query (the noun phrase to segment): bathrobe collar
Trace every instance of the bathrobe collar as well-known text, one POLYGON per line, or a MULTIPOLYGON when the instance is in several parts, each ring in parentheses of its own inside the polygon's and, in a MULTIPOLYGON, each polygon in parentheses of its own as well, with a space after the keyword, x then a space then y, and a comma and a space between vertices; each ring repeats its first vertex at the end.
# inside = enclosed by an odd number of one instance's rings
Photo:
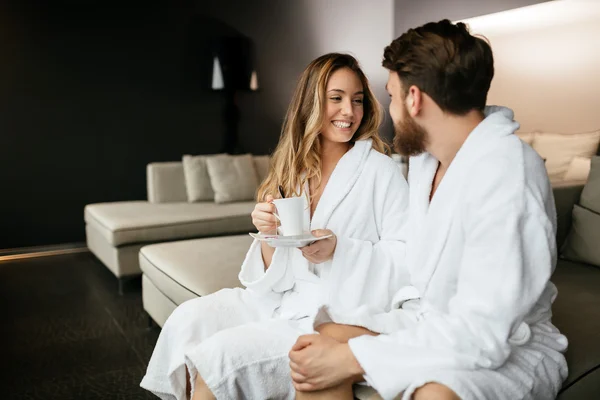
MULTIPOLYGON (((348 194, 358 179, 363 169, 372 145, 371 139, 356 141, 353 147, 339 160, 326 185, 313 215, 311 223, 311 230, 318 229, 326 229, 329 220, 333 212, 336 208, 348 194)), ((347 217, 351 218, 351 214, 347 217)))
POLYGON ((411 224, 413 228, 413 245, 408 247, 409 266, 413 277, 412 282, 423 296, 431 276, 434 272, 445 245, 456 207, 462 193, 462 187, 469 174, 472 164, 485 154, 492 151, 491 147, 501 137, 511 135, 519 128, 519 124, 513 120, 514 113, 508 108, 492 106, 485 109, 485 118, 469 135, 455 156, 430 203, 429 199, 433 181, 439 162, 429 153, 425 153, 414 158, 418 171, 412 176, 410 209, 411 207, 411 224))

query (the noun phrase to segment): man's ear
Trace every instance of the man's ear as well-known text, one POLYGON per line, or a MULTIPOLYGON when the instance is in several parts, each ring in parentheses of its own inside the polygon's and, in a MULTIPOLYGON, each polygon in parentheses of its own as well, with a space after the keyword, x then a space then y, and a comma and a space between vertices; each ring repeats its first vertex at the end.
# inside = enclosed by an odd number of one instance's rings
POLYGON ((406 99, 406 105, 409 113, 412 117, 416 117, 421 111, 423 98, 421 90, 417 86, 413 85, 409 88, 406 99))

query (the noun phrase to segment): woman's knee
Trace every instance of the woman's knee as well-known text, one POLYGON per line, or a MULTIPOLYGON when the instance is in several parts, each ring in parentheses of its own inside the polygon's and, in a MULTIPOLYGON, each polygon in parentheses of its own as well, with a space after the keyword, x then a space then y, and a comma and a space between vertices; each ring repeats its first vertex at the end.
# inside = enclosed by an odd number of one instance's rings
POLYGON ((184 302, 179 305, 175 309, 170 315, 165 323, 163 330, 168 329, 170 325, 175 325, 179 327, 188 323, 192 322, 192 316, 198 314, 198 309, 202 307, 201 304, 201 298, 196 298, 184 302))
POLYGON ((226 291, 222 290, 208 295, 195 298, 186 301, 177 306, 168 319, 167 322, 176 323, 181 326, 188 324, 196 324, 200 320, 210 323, 211 319, 218 319, 222 317, 215 311, 231 302, 231 296, 228 296, 226 291))
POLYGON ((460 399, 453 390, 448 387, 444 385, 439 383, 432 382, 424 385, 417 389, 413 394, 412 399, 415 400, 460 400, 460 399))

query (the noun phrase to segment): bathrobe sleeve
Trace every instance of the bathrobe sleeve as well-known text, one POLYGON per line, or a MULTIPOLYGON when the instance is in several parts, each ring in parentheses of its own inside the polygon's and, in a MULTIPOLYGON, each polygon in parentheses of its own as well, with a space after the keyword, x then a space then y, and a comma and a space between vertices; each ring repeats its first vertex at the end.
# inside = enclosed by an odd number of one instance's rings
POLYGON ((554 235, 555 227, 552 217, 545 212, 542 196, 533 196, 526 187, 510 174, 514 169, 501 160, 474 166, 475 176, 465 177, 467 183, 461 215, 465 237, 462 261, 458 268, 457 295, 450 300, 447 313, 426 313, 418 324, 408 329, 377 337, 359 337, 349 341, 350 348, 365 372, 364 378, 385 398, 392 398, 411 384, 427 382, 428 373, 442 369, 462 369, 495 368, 503 364, 510 354, 511 334, 519 332, 525 342, 531 333, 522 320, 540 297, 551 275, 556 252, 554 235))
POLYGON ((331 282, 338 286, 331 290, 332 296, 329 302, 319 313, 315 321, 315 327, 324 322, 333 321, 337 323, 360 326, 379 332, 391 332, 400 327, 404 316, 389 312, 391 307, 391 299, 400 287, 409 285, 410 279, 405 260, 406 229, 408 198, 408 184, 395 164, 386 179, 381 179, 378 184, 382 190, 374 195, 373 206, 376 210, 357 210, 357 212, 368 212, 374 215, 379 238, 376 243, 342 235, 337 237, 337 243, 331 266, 331 282))
POLYGON ((247 254, 243 263, 238 277, 241 283, 249 290, 259 295, 266 295, 275 292, 283 292, 289 289, 293 286, 293 273, 290 265, 291 249, 287 248, 276 248, 272 258, 270 266, 265 270, 265 266, 262 257, 261 246, 261 242, 255 239, 252 244, 247 254))

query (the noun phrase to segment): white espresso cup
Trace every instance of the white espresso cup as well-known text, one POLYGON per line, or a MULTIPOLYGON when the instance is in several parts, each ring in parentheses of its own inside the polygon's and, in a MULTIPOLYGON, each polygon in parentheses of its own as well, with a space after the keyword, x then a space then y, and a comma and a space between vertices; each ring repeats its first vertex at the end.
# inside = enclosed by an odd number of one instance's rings
POLYGON ((277 210, 275 214, 281 225, 278 230, 281 235, 286 236, 295 236, 303 234, 304 201, 304 197, 291 197, 289 198, 277 199, 273 200, 277 210))

